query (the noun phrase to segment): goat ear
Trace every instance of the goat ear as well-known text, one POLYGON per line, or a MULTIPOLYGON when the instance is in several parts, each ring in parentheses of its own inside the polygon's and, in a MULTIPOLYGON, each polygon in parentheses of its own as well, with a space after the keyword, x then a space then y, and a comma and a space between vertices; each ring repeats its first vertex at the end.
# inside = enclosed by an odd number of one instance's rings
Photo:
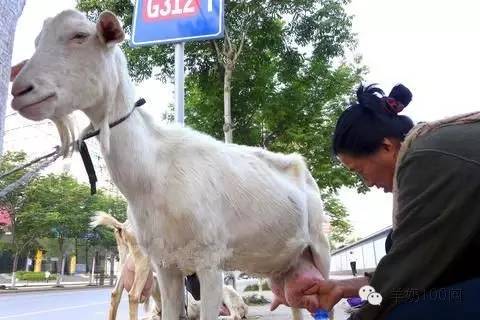
POLYGON ((20 72, 21 70, 24 66, 29 60, 25 60, 11 67, 10 81, 14 81, 17 76, 20 72))
POLYGON ((123 41, 125 38, 125 34, 121 25, 118 19, 112 12, 108 11, 103 11, 100 15, 96 26, 99 37, 107 46, 112 46, 123 41))

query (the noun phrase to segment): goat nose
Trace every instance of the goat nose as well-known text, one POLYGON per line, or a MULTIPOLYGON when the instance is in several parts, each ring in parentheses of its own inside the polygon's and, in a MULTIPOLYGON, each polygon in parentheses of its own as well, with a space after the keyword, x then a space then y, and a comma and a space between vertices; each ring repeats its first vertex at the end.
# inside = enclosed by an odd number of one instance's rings
POLYGON ((17 86, 15 82, 14 84, 11 91, 11 92, 14 97, 16 97, 24 95, 34 90, 34 86, 31 84, 18 84, 17 86))

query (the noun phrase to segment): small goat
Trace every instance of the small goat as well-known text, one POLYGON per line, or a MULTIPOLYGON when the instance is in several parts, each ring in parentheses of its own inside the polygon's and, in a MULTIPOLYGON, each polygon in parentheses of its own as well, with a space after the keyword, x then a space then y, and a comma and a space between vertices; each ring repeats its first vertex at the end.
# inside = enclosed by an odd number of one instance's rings
MULTIPOLYGON (((152 319, 161 319, 161 295, 157 277, 153 274, 150 262, 147 256, 143 254, 139 247, 128 220, 123 223, 121 223, 112 216, 103 212, 97 212, 92 219, 91 226, 95 227, 99 225, 103 225, 112 228, 114 231, 120 259, 120 276, 111 295, 111 302, 108 319, 115 320, 122 293, 124 289, 129 292, 129 310, 130 320, 134 320, 138 318, 138 304, 144 302, 147 310, 150 296, 154 299, 155 305, 153 309, 152 319)), ((224 286, 223 291, 223 307, 227 309, 220 312, 221 316, 220 319, 229 320, 239 320, 247 317, 248 307, 244 302, 241 296, 230 286, 224 286)), ((200 302, 195 300, 188 292, 189 297, 188 302, 188 318, 191 320, 196 320, 200 319, 200 302)))
POLYGON ((160 289, 152 271, 151 265, 148 257, 141 252, 128 220, 123 223, 121 223, 112 216, 106 213, 99 212, 92 218, 91 227, 102 225, 113 228, 120 258, 120 276, 111 295, 111 303, 108 318, 110 320, 115 320, 122 293, 125 288, 129 295, 129 319, 134 320, 138 319, 138 303, 145 303, 147 307, 150 296, 152 296, 157 306, 161 306, 161 298, 160 289))

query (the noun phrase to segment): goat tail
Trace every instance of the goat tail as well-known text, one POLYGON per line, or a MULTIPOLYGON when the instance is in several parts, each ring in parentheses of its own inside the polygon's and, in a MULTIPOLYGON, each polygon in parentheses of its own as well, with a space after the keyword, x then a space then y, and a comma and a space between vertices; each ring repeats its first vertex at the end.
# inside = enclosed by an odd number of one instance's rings
POLYGON ((292 314, 292 319, 295 320, 303 320, 303 315, 301 310, 296 308, 291 308, 292 314))
POLYGON ((123 229, 124 225, 111 215, 107 213, 99 211, 97 211, 93 217, 91 219, 90 226, 93 228, 98 227, 96 226, 103 225, 109 227, 113 229, 123 229))

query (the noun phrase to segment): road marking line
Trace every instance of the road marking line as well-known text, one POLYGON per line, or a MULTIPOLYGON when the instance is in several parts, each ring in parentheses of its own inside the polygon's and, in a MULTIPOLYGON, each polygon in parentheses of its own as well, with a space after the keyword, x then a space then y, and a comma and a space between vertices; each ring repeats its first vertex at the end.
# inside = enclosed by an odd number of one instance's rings
POLYGON ((18 318, 28 316, 41 314, 54 312, 67 310, 76 309, 92 306, 99 305, 107 304, 110 303, 110 300, 107 301, 94 303, 75 306, 73 306, 58 308, 44 310, 19 314, 4 316, 0 316, 0 319, 7 319, 18 318))
POLYGON ((11 294, 7 293, 3 294, 0 294, 0 300, 7 300, 13 296, 18 294, 19 297, 44 297, 61 296, 74 294, 77 295, 80 293, 87 293, 91 294, 92 290, 96 290, 101 291, 106 289, 102 288, 87 288, 85 289, 76 289, 71 291, 63 290, 57 290, 51 291, 47 290, 43 291, 23 292, 12 292, 11 294))

